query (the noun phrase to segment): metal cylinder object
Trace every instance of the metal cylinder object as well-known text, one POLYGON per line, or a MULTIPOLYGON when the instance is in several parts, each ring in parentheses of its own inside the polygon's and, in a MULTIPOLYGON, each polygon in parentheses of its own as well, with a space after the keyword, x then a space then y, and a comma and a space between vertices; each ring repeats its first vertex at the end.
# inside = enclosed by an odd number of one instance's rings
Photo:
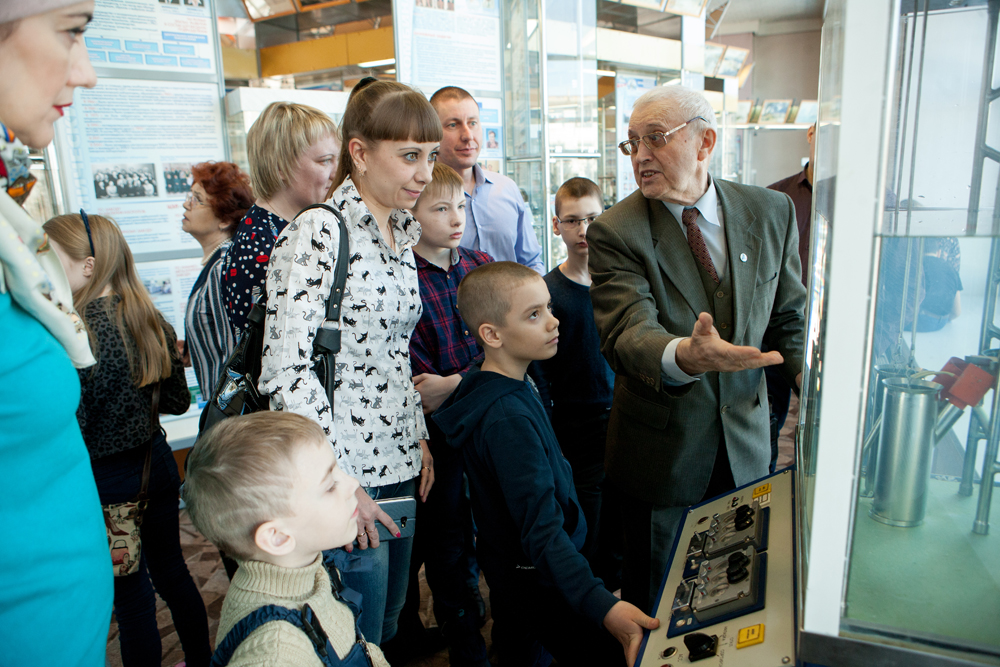
POLYGON ((927 489, 930 471, 934 431, 939 406, 937 396, 942 386, 934 382, 901 378, 890 378, 882 380, 885 390, 874 492, 870 516, 877 521, 893 526, 906 527, 919 526, 923 521, 927 500, 927 489))
POLYGON ((875 475, 878 457, 878 440, 880 436, 882 412, 886 390, 882 383, 883 379, 907 377, 914 370, 904 364, 885 363, 874 366, 875 378, 871 413, 872 417, 872 423, 865 438, 865 447, 863 453, 863 478, 864 484, 861 493, 861 497, 872 497, 874 493, 875 475))

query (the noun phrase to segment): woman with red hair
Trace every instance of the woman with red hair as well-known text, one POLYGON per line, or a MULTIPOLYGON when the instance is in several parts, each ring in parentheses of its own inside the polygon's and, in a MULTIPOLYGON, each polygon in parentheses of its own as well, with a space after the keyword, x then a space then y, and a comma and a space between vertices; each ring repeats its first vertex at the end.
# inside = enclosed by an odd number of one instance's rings
POLYGON ((202 269, 192 289, 187 305, 185 321, 186 345, 202 396, 209 399, 217 382, 223 364, 236 344, 223 302, 221 274, 224 257, 230 246, 237 226, 254 202, 248 178, 235 164, 226 162, 206 162, 192 166, 193 184, 184 204, 185 213, 182 219, 182 229, 198 241, 203 250, 202 269))

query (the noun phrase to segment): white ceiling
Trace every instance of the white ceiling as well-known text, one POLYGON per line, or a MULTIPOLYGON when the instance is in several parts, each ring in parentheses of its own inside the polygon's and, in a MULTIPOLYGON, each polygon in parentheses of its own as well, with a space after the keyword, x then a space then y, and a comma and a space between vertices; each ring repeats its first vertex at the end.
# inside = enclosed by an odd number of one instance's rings
MULTIPOLYGON (((741 23, 753 21, 770 22, 821 18, 824 4, 824 0, 730 0, 730 5, 725 15, 723 23, 741 23)), ((709 12, 724 4, 726 0, 712 0, 709 4, 709 12)))

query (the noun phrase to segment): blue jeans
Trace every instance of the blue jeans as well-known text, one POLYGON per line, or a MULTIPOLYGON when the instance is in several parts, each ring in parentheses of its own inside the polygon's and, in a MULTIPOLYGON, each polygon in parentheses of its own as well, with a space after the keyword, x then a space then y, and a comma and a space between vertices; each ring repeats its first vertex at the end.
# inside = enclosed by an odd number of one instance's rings
MULTIPOLYGON (((412 547, 413 538, 399 538, 380 543, 379 547, 362 550, 355 548, 352 555, 373 560, 370 572, 342 572, 342 578, 347 586, 362 594, 362 612, 359 618, 360 630, 368 642, 380 644, 395 636, 399 614, 404 604, 409 575, 408 571, 412 547)), ((366 487, 365 490, 372 499, 379 500, 416 495, 417 483, 417 478, 396 484, 374 487, 366 487)))
MULTIPOLYGON (((119 628, 122 659, 124 667, 161 664, 161 641, 156 618, 154 588, 168 606, 189 667, 208 666, 211 656, 207 616, 203 601, 183 559, 179 536, 179 476, 175 460, 162 431, 153 440, 148 492, 149 504, 143 516, 140 530, 142 547, 138 573, 114 579, 114 604, 119 628)), ((132 500, 139 493, 146 448, 141 447, 91 461, 101 503, 106 505, 132 500)))

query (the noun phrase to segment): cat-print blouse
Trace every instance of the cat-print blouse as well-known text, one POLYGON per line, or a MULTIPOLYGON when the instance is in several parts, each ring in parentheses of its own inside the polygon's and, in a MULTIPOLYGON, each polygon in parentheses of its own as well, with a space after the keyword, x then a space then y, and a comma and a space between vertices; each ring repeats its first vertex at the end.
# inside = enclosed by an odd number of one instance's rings
POLYGON ((412 382, 409 358, 409 340, 422 311, 413 248, 420 236, 419 223, 404 210, 393 210, 389 217, 397 250, 391 250, 349 177, 326 203, 338 209, 345 219, 350 241, 349 258, 338 258, 340 227, 332 214, 322 209, 311 209, 288 224, 275 243, 267 273, 267 304, 260 390, 270 395, 271 409, 295 411, 320 423, 335 448, 340 466, 367 486, 383 486, 417 477, 421 469, 421 451, 418 440, 428 438, 420 398, 412 382), (341 350, 336 357, 335 402, 332 412, 323 386, 314 370, 313 338, 325 316, 327 298, 332 289, 336 261, 350 261, 341 313, 341 350))

